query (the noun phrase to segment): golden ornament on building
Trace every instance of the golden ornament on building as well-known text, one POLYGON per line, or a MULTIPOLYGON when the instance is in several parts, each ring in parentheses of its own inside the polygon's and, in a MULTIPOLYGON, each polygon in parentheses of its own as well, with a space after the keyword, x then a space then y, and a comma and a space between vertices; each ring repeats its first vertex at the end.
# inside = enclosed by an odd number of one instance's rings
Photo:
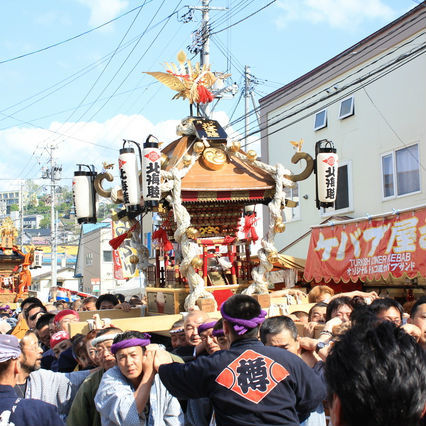
POLYGON ((203 158, 203 162, 206 167, 211 170, 219 170, 226 164, 227 158, 226 153, 222 149, 213 147, 209 147, 204 150, 202 158, 203 158))
POLYGON ((197 239, 199 235, 199 231, 196 228, 192 227, 188 227, 186 231, 186 235, 189 239, 193 239, 193 240, 197 239))
POLYGON ((139 261, 139 257, 136 255, 131 255, 129 259, 130 263, 133 264, 137 264, 139 261))
POLYGON ((276 221, 275 226, 274 224, 274 229, 276 233, 280 233, 284 232, 286 227, 284 223, 280 220, 281 221, 276 221))
POLYGON ((202 268, 203 264, 203 260, 198 256, 195 256, 191 261, 191 265, 196 269, 198 269, 202 268))
POLYGON ((233 141, 230 147, 230 150, 233 152, 237 152, 239 151, 241 147, 241 143, 238 141, 233 141))
POLYGON ((256 160, 258 156, 256 152, 257 151, 251 150, 249 150, 246 155, 248 160, 251 162, 257 161, 256 160))
POLYGON ((272 264, 277 263, 279 260, 279 256, 277 252, 273 251, 274 252, 270 252, 267 257, 268 261, 272 264))
POLYGON ((197 141, 193 146, 193 151, 198 154, 200 154, 204 151, 205 147, 204 143, 200 141, 197 141))
POLYGON ((190 156, 191 155, 185 154, 183 158, 183 163, 185 167, 187 167, 191 164, 192 160, 192 157, 190 156))
POLYGON ((161 153, 161 167, 164 168, 166 167, 169 161, 169 159, 167 155, 163 153, 161 153))

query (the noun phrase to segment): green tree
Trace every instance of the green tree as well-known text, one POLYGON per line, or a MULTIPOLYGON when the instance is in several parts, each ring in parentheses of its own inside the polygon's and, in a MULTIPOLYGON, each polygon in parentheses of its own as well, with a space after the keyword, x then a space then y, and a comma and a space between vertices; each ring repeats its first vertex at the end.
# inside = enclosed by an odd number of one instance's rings
POLYGON ((15 211, 19 211, 19 206, 17 204, 13 204, 11 205, 10 206, 10 212, 15 211))
POLYGON ((50 227, 50 218, 49 216, 45 216, 40 222, 40 228, 41 228, 45 229, 50 227))

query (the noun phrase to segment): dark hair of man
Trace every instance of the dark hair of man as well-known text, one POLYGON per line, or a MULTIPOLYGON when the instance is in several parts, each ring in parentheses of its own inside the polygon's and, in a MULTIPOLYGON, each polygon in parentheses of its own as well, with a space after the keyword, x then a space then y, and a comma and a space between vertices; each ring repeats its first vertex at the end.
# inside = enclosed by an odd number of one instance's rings
POLYGON ((426 296, 423 296, 419 298, 413 306, 410 314, 411 318, 414 318, 418 309, 420 305, 425 304, 426 304, 426 296))
POLYGON ((328 387, 328 398, 331 403, 334 394, 341 400, 341 418, 344 425, 351 426, 417 426, 423 410, 426 397, 426 371, 424 357, 422 350, 415 340, 402 329, 387 321, 383 321, 376 327, 355 326, 350 329, 337 340, 326 360, 325 367, 325 376, 328 387))
POLYGON ((24 306, 28 304, 38 304, 42 306, 43 306, 41 300, 35 297, 29 297, 25 299, 20 303, 21 310, 24 310, 24 306))
POLYGON ((78 333, 71 339, 72 345, 72 353, 79 357, 81 352, 86 352, 87 355, 86 347, 85 336, 84 334, 78 333))
POLYGON ((98 332, 102 331, 99 329, 92 329, 86 334, 85 339, 85 343, 86 343, 91 340, 92 340, 97 337, 98 332))
POLYGON ((326 317, 326 322, 330 320, 333 313, 339 308, 344 305, 348 305, 348 306, 352 307, 351 300, 351 298, 344 296, 343 297, 339 297, 332 300, 331 301, 327 306, 326 317))
POLYGON ((114 296, 116 296, 120 303, 126 302, 125 301, 125 296, 122 294, 117 294, 114 296))
POLYGON ((99 337, 107 333, 112 333, 110 332, 118 333, 122 333, 122 330, 118 328, 114 327, 110 327, 102 329, 101 329, 97 331, 96 336, 97 337, 99 337))
MULTIPOLYGON (((239 294, 231 297, 224 302, 223 308, 226 314, 233 318, 246 319, 251 319, 259 316, 261 312, 261 308, 257 300, 252 297, 245 295, 239 294)), ((246 339, 250 339, 257 338, 258 334, 259 326, 247 331, 244 335, 238 335, 231 326, 231 332, 234 336, 234 340, 246 339)))
POLYGON ((136 331, 127 331, 125 332, 124 332, 115 337, 113 341, 114 344, 124 340, 129 340, 134 338, 141 339, 146 339, 146 334, 142 332, 136 331))
POLYGON ((44 326, 49 325, 50 321, 56 316, 54 314, 46 313, 45 313, 38 319, 35 328, 38 330, 42 329, 44 326))
POLYGON ((97 310, 100 310, 101 303, 104 301, 106 301, 111 302, 114 306, 118 304, 119 302, 116 296, 112 294, 104 294, 100 296, 99 297, 96 302, 96 306, 97 310))
POLYGON ((370 308, 369 305, 360 305, 355 307, 350 316, 351 324, 355 326, 374 327, 378 325, 380 321, 370 308))
POLYGON ((400 315, 401 320, 402 319, 403 311, 402 305, 398 302, 395 300, 391 298, 380 298, 376 299, 371 303, 370 308, 373 313, 377 315, 383 311, 390 309, 392 307, 398 310, 400 315))
POLYGON ((0 379, 8 369, 11 363, 12 363, 12 359, 10 359, 6 361, 0 363, 0 379))
POLYGON ((42 304, 34 303, 35 304, 31 304, 29 307, 25 309, 24 314, 25 318, 28 320, 29 317, 28 316, 30 311, 36 308, 41 308, 41 312, 47 313, 46 309, 45 308, 42 304))
POLYGON ((179 320, 174 323, 173 324, 171 328, 171 329, 184 328, 184 319, 180 319, 182 320, 179 320))
POLYGON ((313 309, 319 307, 323 307, 327 308, 328 304, 325 302, 318 302, 309 310, 308 319, 309 323, 311 321, 313 309))
POLYGON ((93 296, 91 296, 84 298, 82 301, 82 305, 85 305, 89 303, 95 303, 97 302, 97 298, 93 296))
POLYGON ((266 344, 268 335, 275 335, 280 333, 284 330, 288 330, 291 334, 294 340, 296 340, 298 336, 297 328, 293 320, 286 316, 274 316, 266 319, 263 323, 260 328, 260 338, 263 343, 266 344))

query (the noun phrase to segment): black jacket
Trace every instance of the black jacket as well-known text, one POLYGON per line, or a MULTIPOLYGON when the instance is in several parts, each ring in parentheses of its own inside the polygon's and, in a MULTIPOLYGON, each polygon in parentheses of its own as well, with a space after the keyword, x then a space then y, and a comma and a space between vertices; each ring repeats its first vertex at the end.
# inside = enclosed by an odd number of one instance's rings
POLYGON ((171 394, 180 399, 210 398, 214 408, 217 425, 251 425, 299 425, 326 397, 325 385, 316 373, 303 362, 300 358, 289 352, 280 348, 265 346, 257 339, 243 339, 234 342, 229 350, 217 352, 210 356, 201 357, 192 362, 185 364, 172 363, 161 366, 159 370, 160 378, 171 394))

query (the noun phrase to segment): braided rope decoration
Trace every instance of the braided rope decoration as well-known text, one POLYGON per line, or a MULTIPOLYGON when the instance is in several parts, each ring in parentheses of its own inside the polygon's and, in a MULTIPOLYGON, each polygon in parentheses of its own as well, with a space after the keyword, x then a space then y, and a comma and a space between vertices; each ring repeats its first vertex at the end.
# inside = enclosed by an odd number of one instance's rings
POLYGON ((291 172, 285 169, 281 164, 277 164, 275 167, 259 161, 251 161, 247 159, 247 156, 239 152, 234 152, 228 148, 228 152, 244 162, 255 166, 271 175, 275 181, 275 194, 268 206, 270 214, 270 220, 269 229, 267 235, 262 239, 261 244, 262 248, 258 251, 258 255, 260 263, 257 267, 253 268, 252 273, 253 283, 242 292, 247 295, 258 294, 265 294, 269 293, 268 288, 268 282, 266 278, 266 273, 272 270, 273 265, 268 257, 273 254, 277 254, 277 250, 274 243, 275 233, 275 225, 282 221, 281 208, 285 206, 285 196, 284 187, 291 187, 295 184, 290 180, 284 177, 284 175, 291 176, 291 172))
POLYGON ((209 298, 215 301, 213 295, 205 290, 205 284, 203 278, 196 272, 192 262, 194 258, 201 254, 201 250, 197 243, 189 239, 186 234, 186 230, 191 226, 191 218, 186 208, 182 205, 181 190, 182 179, 199 157, 199 154, 193 153, 191 156, 191 161, 189 165, 185 166, 179 170, 176 166, 169 171, 160 171, 164 181, 161 185, 161 190, 163 193, 171 191, 171 194, 166 198, 171 204, 173 208, 174 220, 177 226, 174 236, 175 241, 180 244, 182 255, 182 260, 180 264, 180 272, 188 281, 190 292, 186 298, 184 304, 185 310, 188 311, 194 308, 199 298, 209 298))

